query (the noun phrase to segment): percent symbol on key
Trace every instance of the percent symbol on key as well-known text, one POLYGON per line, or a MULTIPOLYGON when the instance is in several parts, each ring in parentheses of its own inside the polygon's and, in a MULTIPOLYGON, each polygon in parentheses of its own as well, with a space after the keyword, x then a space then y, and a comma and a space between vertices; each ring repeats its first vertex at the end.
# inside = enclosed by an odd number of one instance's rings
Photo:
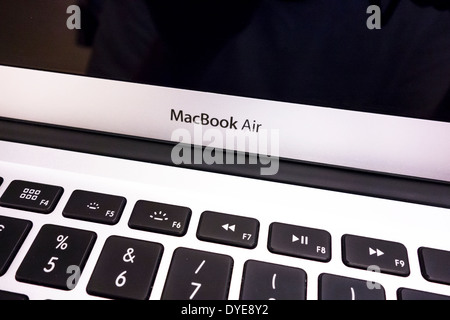
POLYGON ((58 245, 57 243, 56 249, 58 249, 63 250, 63 251, 67 249, 68 245, 66 241, 68 238, 68 236, 59 235, 57 238, 58 245))

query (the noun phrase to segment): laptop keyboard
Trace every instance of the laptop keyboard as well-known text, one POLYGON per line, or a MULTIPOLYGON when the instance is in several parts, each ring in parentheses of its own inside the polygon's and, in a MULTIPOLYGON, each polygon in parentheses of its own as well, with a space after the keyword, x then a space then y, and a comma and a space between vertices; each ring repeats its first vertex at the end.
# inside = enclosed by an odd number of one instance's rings
MULTIPOLYGON (((322 299, 344 300, 423 299, 450 299, 450 249, 447 228, 438 226, 449 223, 449 210, 383 200, 202 172, 25 146, 32 153, 46 152, 42 159, 52 154, 58 155, 62 162, 55 168, 30 159, 20 164, 0 159, 0 299, 167 299, 188 300, 241 299, 245 300, 322 299), (438 225, 437 230, 419 230, 421 222, 413 220, 418 214, 407 210, 418 210, 425 219, 443 219, 426 225, 438 225), (73 156, 99 170, 99 175, 84 171, 67 159, 73 156), (105 176, 108 170, 136 170, 123 182, 115 176, 105 176), (390 213, 382 213, 375 219, 371 213, 384 209, 390 213), (147 189, 145 179, 154 176, 147 189), (172 191, 169 184, 174 181, 179 181, 172 191), (343 197, 342 202, 333 203, 337 197, 343 197), (66 175, 62 167, 71 167, 66 175), (142 172, 142 180, 135 178, 142 172), (227 194, 227 188, 236 189, 227 194), (410 214, 412 220, 403 220, 410 214)), ((4 143, 11 149, 25 147, 4 143)))

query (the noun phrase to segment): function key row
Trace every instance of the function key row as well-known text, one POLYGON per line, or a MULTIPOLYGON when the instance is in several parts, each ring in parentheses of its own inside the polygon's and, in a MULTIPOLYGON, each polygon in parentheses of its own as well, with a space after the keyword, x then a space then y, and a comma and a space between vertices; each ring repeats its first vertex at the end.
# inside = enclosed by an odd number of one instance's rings
MULTIPOLYGON (((410 272, 406 247, 400 243, 352 235, 343 235, 342 240, 342 260, 346 266, 402 276, 408 276, 410 272)), ((331 236, 327 231, 300 226, 278 223, 272 223, 269 228, 268 250, 274 253, 323 262, 331 261, 331 236)), ((259 229, 259 221, 251 218, 209 211, 205 211, 201 215, 197 232, 197 239, 250 249, 257 247, 259 229)), ((176 236, 182 236, 186 234, 192 212, 188 207, 141 200, 135 204, 128 224, 130 228, 176 236)), ((75 190, 62 211, 65 217, 112 225, 118 222, 126 204, 124 197, 80 190, 75 190)), ((0 199, 0 206, 49 214, 55 207, 63 192, 62 187, 17 180, 10 184, 0 199)), ((450 284, 450 277, 448 265, 450 258, 448 252, 429 248, 420 248, 419 257, 422 274, 429 281, 450 284)), ((10 259, 3 258, 6 266, 10 259)))

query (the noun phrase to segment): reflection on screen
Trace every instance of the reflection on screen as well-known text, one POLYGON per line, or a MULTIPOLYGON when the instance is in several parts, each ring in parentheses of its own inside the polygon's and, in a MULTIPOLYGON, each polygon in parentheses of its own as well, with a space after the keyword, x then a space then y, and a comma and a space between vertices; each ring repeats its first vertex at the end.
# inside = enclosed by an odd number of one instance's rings
POLYGON ((91 76, 197 90, 395 115, 446 121, 450 120, 450 2, 440 0, 283 0, 211 1, 84 0, 80 1, 43 1, 33 10, 29 8, 31 2, 22 0, 9 6, 21 6, 12 19, 7 3, 0 4, 0 41, 5 48, 0 56, 0 63, 85 74, 91 76), (69 16, 62 8, 76 3, 81 9, 81 29, 68 30, 65 23, 69 16), (44 50, 61 53, 58 58, 48 59, 51 55, 43 53, 41 38, 52 44, 44 50), (65 41, 54 40, 57 36, 77 43, 72 49, 65 41), (60 8, 57 14, 49 9, 56 4, 60 8), (379 16, 368 7, 380 9, 379 16), (35 56, 34 60, 25 56, 30 52, 35 56), (84 62, 74 66, 81 56, 84 62), (7 32, 6 27, 18 32, 7 32))

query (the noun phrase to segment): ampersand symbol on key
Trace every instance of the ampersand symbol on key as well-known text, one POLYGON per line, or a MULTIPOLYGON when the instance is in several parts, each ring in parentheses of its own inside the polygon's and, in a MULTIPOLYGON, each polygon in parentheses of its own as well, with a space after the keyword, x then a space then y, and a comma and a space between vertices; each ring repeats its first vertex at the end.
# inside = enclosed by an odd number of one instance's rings
POLYGON ((134 258, 137 256, 133 255, 132 255, 134 251, 134 249, 133 248, 129 248, 128 247, 127 252, 123 257, 123 261, 128 263, 129 262, 134 263, 134 258))

